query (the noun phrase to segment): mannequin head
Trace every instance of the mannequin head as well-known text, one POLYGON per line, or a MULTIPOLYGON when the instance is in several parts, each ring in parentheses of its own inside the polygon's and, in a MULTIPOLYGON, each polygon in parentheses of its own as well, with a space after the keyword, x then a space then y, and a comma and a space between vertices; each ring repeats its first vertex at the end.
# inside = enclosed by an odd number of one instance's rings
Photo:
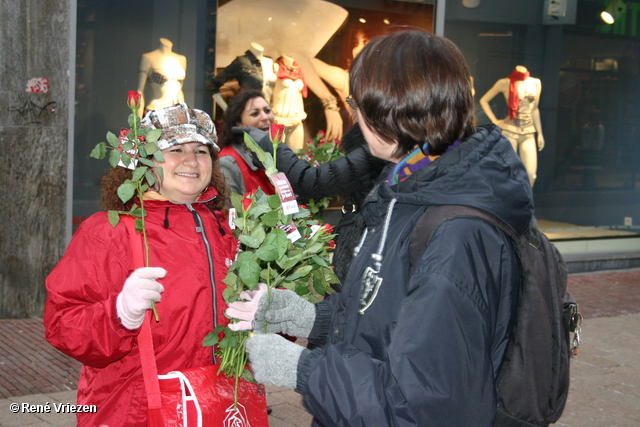
POLYGON ((463 139, 474 133, 473 120, 474 110, 469 71, 461 52, 450 40, 419 30, 393 32, 388 35, 375 38, 368 43, 354 60, 350 73, 351 94, 358 108, 358 117, 382 142, 396 145, 392 156, 399 159, 428 141, 430 154, 441 154, 458 139, 463 139), (378 64, 388 64, 384 68, 378 64))

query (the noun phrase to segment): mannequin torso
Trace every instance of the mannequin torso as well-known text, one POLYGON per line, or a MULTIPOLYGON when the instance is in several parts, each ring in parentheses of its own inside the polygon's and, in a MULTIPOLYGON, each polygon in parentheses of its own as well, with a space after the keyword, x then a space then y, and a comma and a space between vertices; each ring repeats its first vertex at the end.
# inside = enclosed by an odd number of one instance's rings
POLYGON ((536 178, 537 162, 536 145, 539 152, 544 146, 544 139, 541 126, 540 113, 538 107, 541 91, 541 79, 530 77, 527 69, 523 66, 516 66, 512 75, 522 75, 521 79, 514 79, 514 85, 510 77, 499 79, 489 91, 483 95, 479 102, 482 108, 489 119, 503 130, 503 134, 509 139, 514 149, 520 156, 526 168, 532 185, 536 178), (489 102, 500 93, 502 93, 508 105, 512 88, 517 92, 517 107, 513 118, 509 115, 501 120, 497 119, 491 108, 489 102))
POLYGON ((184 101, 184 95, 182 91, 183 82, 186 76, 186 57, 172 52, 172 43, 165 38, 161 38, 159 48, 151 52, 143 54, 141 59, 140 66, 138 90, 142 95, 146 84, 148 81, 152 94, 148 102, 144 103, 144 96, 142 103, 145 108, 140 110, 141 115, 144 110, 148 111, 167 107, 184 101))

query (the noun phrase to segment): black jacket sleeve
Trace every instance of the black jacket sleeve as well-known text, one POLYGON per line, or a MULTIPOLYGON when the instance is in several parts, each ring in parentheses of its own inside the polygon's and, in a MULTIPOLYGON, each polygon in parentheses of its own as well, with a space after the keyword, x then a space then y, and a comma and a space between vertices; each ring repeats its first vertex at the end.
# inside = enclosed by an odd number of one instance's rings
POLYGON ((371 189, 375 181, 386 162, 373 156, 366 146, 361 146, 344 157, 322 165, 318 167, 312 167, 305 160, 299 159, 289 147, 284 144, 279 145, 276 156, 276 164, 279 171, 284 172, 289 179, 295 193, 300 197, 307 198, 331 197, 346 193, 371 189))

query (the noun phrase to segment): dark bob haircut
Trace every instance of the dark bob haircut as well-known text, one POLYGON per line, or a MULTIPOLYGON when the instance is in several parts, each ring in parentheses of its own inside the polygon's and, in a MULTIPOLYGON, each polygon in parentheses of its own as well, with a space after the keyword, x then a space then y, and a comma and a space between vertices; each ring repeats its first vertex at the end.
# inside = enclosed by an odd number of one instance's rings
POLYGON ((242 120, 242 114, 248 101, 254 98, 260 97, 264 98, 263 92, 256 90, 246 90, 239 93, 232 99, 224 113, 224 119, 223 128, 221 132, 221 138, 219 138, 218 145, 222 148, 232 144, 236 141, 239 143, 243 143, 244 139, 243 134, 236 134, 232 133, 231 128, 237 126, 242 120))
POLYGON ((355 59, 350 70, 350 86, 352 96, 367 126, 387 143, 398 142, 394 156, 403 157, 425 142, 429 142, 429 152, 435 155, 443 153, 448 146, 471 135, 474 131, 474 110, 469 71, 464 58, 459 49, 448 39, 419 30, 404 30, 376 38, 369 42, 355 59))

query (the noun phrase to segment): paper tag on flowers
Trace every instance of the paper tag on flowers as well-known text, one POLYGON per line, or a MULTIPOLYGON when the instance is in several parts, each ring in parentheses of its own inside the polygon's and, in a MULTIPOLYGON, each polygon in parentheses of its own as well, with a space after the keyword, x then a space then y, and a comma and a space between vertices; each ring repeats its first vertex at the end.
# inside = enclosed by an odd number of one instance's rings
POLYGON ((270 178, 282 203, 283 211, 284 215, 290 215, 298 212, 299 208, 292 188, 288 179, 284 173, 278 173, 270 176, 270 178))
POLYGON ((276 227, 281 229, 286 232, 286 237, 292 242, 294 242, 298 240, 302 237, 297 228, 295 223, 293 221, 288 225, 279 225, 276 227))
POLYGON ((235 208, 230 208, 228 212, 229 214, 229 227, 233 230, 235 230, 236 226, 235 224, 235 220, 237 216, 237 212, 235 208))

